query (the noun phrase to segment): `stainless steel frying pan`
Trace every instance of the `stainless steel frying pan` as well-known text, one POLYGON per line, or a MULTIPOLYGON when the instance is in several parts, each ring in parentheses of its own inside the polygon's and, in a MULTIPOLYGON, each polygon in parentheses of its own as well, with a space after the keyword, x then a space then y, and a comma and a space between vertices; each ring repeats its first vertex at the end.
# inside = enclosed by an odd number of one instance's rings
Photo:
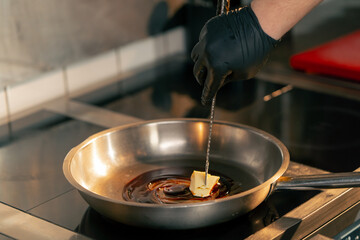
POLYGON ((199 203, 157 204, 142 203, 125 201, 122 196, 125 185, 139 175, 149 171, 177 167, 189 167, 202 170, 204 165, 209 122, 203 119, 174 119, 166 120, 149 121, 116 127, 103 131, 92 136, 71 150, 64 160, 63 171, 68 181, 77 189, 90 206, 103 215, 118 222, 136 226, 169 229, 186 229, 202 227, 227 221, 245 213, 257 207, 276 187, 281 188, 345 187, 360 186, 360 173, 346 173, 338 175, 326 175, 311 177, 305 176, 295 179, 282 176, 289 164, 289 154, 287 149, 279 140, 265 132, 248 126, 227 122, 215 121, 213 127, 210 164, 209 173, 214 170, 231 178, 241 183, 242 192, 223 198, 199 203))

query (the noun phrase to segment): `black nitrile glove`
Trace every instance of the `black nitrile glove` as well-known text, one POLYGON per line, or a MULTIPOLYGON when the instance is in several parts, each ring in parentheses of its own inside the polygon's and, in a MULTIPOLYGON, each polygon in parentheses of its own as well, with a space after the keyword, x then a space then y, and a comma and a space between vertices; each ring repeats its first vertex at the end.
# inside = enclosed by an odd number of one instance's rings
POLYGON ((199 84, 203 86, 202 99, 202 104, 206 105, 210 103, 212 99, 220 88, 225 84, 232 81, 249 79, 255 76, 255 75, 266 61, 269 53, 275 46, 278 41, 274 40, 263 31, 256 16, 250 7, 245 7, 238 10, 234 11, 211 18, 203 27, 200 34, 199 41, 192 50, 191 57, 195 63, 193 72, 199 84))

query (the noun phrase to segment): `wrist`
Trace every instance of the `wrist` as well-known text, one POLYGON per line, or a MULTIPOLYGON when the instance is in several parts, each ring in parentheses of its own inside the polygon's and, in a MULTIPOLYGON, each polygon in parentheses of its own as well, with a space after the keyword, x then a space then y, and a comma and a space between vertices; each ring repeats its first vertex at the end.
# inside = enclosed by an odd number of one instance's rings
POLYGON ((273 38, 278 40, 296 24, 307 14, 323 0, 280 0, 253 0, 251 3, 251 7, 253 11, 257 17, 260 24, 264 32, 273 38))
POLYGON ((257 18, 262 29, 267 35, 276 40, 279 40, 287 31, 283 30, 280 26, 279 24, 274 21, 270 17, 269 11, 264 8, 259 1, 252 1, 250 5, 251 8, 257 18))

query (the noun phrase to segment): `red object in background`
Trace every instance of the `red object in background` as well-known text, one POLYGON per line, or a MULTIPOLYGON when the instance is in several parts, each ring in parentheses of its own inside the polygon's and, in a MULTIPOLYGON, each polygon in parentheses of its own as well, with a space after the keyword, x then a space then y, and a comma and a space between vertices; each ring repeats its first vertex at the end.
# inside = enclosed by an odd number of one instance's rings
POLYGON ((350 34, 301 53, 293 55, 290 59, 290 64, 294 69, 303 71, 310 73, 332 76, 348 79, 360 82, 360 30, 350 34))

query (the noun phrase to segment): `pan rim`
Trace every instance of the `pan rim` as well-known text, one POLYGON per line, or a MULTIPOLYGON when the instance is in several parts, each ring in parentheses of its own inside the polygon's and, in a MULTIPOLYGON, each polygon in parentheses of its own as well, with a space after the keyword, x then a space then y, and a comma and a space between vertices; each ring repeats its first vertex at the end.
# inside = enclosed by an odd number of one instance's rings
POLYGON ((283 159, 281 165, 274 175, 264 182, 255 187, 234 195, 224 198, 195 203, 162 204, 154 204, 133 202, 122 200, 118 200, 103 196, 93 192, 79 184, 72 175, 70 169, 73 156, 81 149, 94 141, 100 136, 104 136, 113 132, 130 128, 135 126, 157 124, 161 123, 161 124, 181 122, 209 122, 209 119, 195 118, 163 118, 165 119, 147 120, 141 121, 122 125, 103 130, 90 136, 69 151, 63 162, 63 173, 68 182, 77 190, 94 198, 109 202, 115 204, 120 204, 134 207, 151 208, 163 208, 167 209, 178 208, 188 208, 193 207, 206 206, 222 202, 232 201, 232 200, 246 196, 258 191, 269 186, 269 194, 271 193, 272 189, 271 185, 276 184, 276 181, 284 174, 288 167, 290 162, 290 155, 288 150, 284 144, 278 139, 272 135, 258 128, 243 124, 220 120, 215 120, 214 124, 228 125, 229 126, 236 127, 248 130, 256 134, 261 135, 276 145, 281 153, 283 159))

